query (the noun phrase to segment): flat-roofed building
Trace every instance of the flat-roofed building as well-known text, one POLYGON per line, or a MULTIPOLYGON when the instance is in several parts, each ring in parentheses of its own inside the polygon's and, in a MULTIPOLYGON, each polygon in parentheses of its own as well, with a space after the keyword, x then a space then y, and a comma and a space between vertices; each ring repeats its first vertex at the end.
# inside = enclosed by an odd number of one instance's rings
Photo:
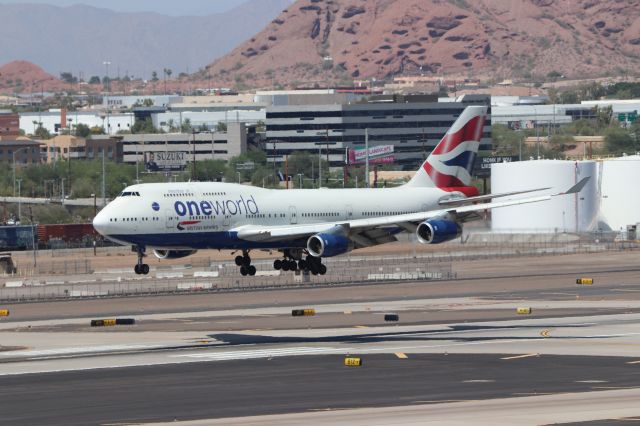
POLYGON ((227 160, 246 152, 247 146, 247 129, 245 123, 229 123, 226 132, 183 133, 137 134, 122 135, 123 162, 131 164, 143 162, 148 164, 156 163, 159 167, 155 170, 156 165, 150 165, 150 171, 161 171, 163 168, 159 160, 164 161, 167 169, 173 169, 177 170, 184 169, 188 163, 212 159, 227 160))
POLYGON ((15 137, 20 135, 20 120, 19 115, 10 111, 4 110, 0 110, 0 137, 15 137))
POLYGON ((16 165, 39 164, 42 162, 41 149, 41 143, 37 141, 25 139, 17 140, 4 140, 0 140, 0 163, 13 165, 14 161, 16 165))
MULTIPOLYGON (((459 102, 437 102, 437 96, 392 96, 373 98, 374 101, 352 104, 271 106, 267 108, 266 133, 266 150, 269 161, 282 162, 284 155, 288 155, 295 151, 308 151, 328 155, 331 167, 344 166, 346 149, 365 148, 365 132, 368 132, 369 146, 393 145, 395 162, 406 169, 416 169, 423 160, 429 154, 465 108, 470 105, 490 105, 490 97, 480 95, 466 96, 459 102)), ((491 121, 489 116, 485 123, 480 146, 480 151, 491 151, 491 121)))

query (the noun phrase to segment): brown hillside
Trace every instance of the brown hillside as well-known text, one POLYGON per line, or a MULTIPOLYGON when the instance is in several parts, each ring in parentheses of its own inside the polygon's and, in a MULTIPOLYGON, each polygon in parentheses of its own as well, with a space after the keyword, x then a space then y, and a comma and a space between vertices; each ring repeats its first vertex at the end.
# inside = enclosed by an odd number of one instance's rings
POLYGON ((68 87, 62 81, 47 73, 40 67, 28 61, 14 61, 0 67, 0 89, 9 89, 16 92, 24 92, 29 93, 31 92, 63 90, 68 87))
POLYGON ((578 78, 636 72, 640 65, 640 8, 636 0, 448 0, 298 0, 256 36, 210 66, 210 72, 218 81, 256 86, 277 83, 288 85, 295 81, 307 83, 372 78, 387 78, 395 75, 423 73, 432 75, 455 74, 479 76, 498 79, 520 77, 545 77, 550 71, 557 71, 568 77, 578 78))

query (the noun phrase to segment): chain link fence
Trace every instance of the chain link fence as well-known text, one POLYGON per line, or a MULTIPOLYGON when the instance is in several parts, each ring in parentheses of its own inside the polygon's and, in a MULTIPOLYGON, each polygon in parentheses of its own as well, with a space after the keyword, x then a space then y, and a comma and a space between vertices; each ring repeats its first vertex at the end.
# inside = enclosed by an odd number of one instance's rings
MULTIPOLYGON (((349 254, 323 260, 329 270, 325 276, 276 271, 272 267, 273 260, 253 260, 259 274, 253 277, 242 277, 231 257, 224 261, 210 257, 186 258, 183 265, 152 265, 151 275, 142 277, 134 275, 130 264, 118 268, 96 270, 92 263, 93 249, 66 249, 65 256, 72 257, 70 261, 54 260, 59 255, 47 252, 40 253, 37 267, 21 266, 17 275, 3 276, 4 287, 0 287, 0 302, 14 302, 53 299, 62 299, 212 292, 255 291, 259 290, 329 286, 350 286, 382 282, 386 283, 433 280, 449 280, 457 278, 452 266, 456 262, 471 260, 494 260, 502 258, 594 253, 598 252, 636 250, 640 248, 638 241, 625 241, 617 233, 573 234, 506 234, 474 233, 465 235, 459 240, 436 246, 422 246, 411 237, 402 243, 402 250, 383 255, 349 254)), ((101 253, 115 256, 130 254, 130 247, 101 248, 101 253)))

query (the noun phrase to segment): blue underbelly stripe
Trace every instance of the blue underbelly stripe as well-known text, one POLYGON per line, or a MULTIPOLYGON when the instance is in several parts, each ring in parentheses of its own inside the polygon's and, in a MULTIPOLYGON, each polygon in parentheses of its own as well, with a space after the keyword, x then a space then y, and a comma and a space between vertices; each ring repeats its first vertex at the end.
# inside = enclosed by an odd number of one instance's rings
POLYGON ((236 232, 206 232, 188 233, 157 234, 119 234, 108 235, 108 237, 134 245, 150 246, 155 247, 190 247, 196 249, 227 249, 250 248, 302 248, 306 247, 306 238, 288 241, 268 242, 255 242, 238 239, 236 232))

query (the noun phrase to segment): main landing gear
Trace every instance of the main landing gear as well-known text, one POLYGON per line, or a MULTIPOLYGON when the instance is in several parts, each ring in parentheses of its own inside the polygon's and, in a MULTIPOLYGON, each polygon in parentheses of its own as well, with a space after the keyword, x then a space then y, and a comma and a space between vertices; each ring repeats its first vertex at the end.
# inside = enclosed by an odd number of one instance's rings
POLYGON ((326 266, 322 262, 320 257, 315 257, 307 254, 306 258, 302 258, 302 253, 298 254, 297 259, 290 251, 286 250, 284 252, 284 260, 279 259, 275 260, 273 266, 275 270, 291 271, 295 271, 299 270, 303 271, 307 271, 314 275, 322 275, 326 274, 327 270, 326 266))
POLYGON ((136 248, 138 259, 137 263, 134 268, 135 273, 139 275, 146 275, 149 273, 150 269, 148 264, 143 263, 143 259, 145 255, 145 251, 144 247, 137 246, 136 248))
POLYGON ((253 276, 256 274, 256 270, 255 266, 251 265, 251 259, 248 250, 243 250, 243 254, 241 257, 240 255, 235 257, 235 262, 237 266, 240 266, 240 272, 242 276, 253 276))

